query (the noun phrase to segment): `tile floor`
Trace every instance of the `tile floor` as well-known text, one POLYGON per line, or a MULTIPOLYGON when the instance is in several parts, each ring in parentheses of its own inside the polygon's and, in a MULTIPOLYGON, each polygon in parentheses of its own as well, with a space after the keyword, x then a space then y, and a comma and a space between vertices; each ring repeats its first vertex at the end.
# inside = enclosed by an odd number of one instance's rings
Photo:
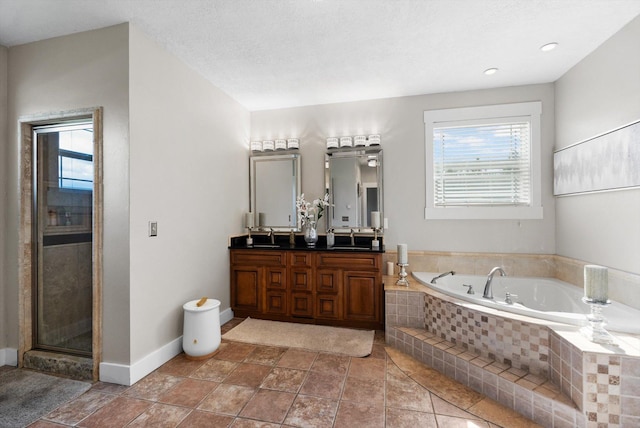
MULTIPOLYGON (((452 380, 394 349, 384 347, 384 333, 377 332, 372 355, 366 358, 354 358, 301 350, 252 345, 223 341, 217 353, 209 360, 193 361, 179 355, 131 387, 98 382, 85 394, 53 411, 29 427, 35 428, 49 428, 65 426, 92 427, 232 427, 236 428, 269 427, 367 427, 443 427, 450 428, 530 427, 537 426, 516 413, 452 380)), ((239 323, 241 319, 235 319, 222 326, 223 333, 239 323)))

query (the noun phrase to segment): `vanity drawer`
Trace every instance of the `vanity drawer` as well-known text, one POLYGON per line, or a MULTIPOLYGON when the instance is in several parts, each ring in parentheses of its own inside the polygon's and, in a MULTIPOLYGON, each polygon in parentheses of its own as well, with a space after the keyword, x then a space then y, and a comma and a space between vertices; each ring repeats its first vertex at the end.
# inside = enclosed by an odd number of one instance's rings
POLYGON ((327 252, 317 254, 317 262, 316 266, 319 268, 324 267, 330 267, 354 269, 369 269, 376 270, 380 269, 381 263, 381 254, 368 254, 358 253, 340 254, 327 252))
POLYGON ((298 251, 290 251, 289 254, 289 265, 293 267, 312 267, 313 260, 312 253, 308 252, 298 251))
POLYGON ((242 265, 265 266, 286 266, 286 253, 277 251, 238 250, 231 250, 230 256, 232 265, 242 265))

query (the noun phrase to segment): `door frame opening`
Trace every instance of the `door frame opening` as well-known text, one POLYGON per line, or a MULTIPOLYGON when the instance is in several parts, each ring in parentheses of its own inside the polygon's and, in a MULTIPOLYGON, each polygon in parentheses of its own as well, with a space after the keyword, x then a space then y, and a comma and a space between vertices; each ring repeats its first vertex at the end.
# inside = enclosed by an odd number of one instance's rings
POLYGON ((103 159, 102 155, 103 139, 103 107, 95 107, 41 115, 24 116, 19 119, 20 145, 20 216, 19 239, 20 244, 19 263, 19 319, 20 327, 18 357, 18 366, 23 367, 25 353, 34 347, 33 322, 35 298, 33 291, 33 285, 37 270, 37 263, 34 242, 34 205, 36 198, 33 179, 33 162, 36 143, 33 139, 34 127, 59 124, 80 120, 88 120, 92 122, 94 135, 93 148, 94 179, 92 221, 92 371, 94 381, 99 379, 99 365, 102 353, 102 288, 103 256, 102 252, 103 236, 103 159))

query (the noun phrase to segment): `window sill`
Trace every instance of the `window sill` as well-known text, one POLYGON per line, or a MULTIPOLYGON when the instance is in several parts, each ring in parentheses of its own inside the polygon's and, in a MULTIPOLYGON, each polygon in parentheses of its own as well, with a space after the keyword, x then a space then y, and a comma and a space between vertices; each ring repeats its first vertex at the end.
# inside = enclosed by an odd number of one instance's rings
POLYGON ((441 207, 437 208, 431 207, 425 208, 425 218, 428 220, 539 220, 543 219, 543 207, 441 207))

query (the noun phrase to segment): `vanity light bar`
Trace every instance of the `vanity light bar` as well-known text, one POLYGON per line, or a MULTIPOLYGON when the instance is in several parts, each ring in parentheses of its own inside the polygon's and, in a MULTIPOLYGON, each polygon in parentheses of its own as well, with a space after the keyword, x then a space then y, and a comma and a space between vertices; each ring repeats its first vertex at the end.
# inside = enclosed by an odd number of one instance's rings
POLYGON ((263 146, 263 151, 273 151, 275 147, 275 144, 273 140, 266 140, 262 142, 263 146))
POLYGON ((354 137, 353 136, 354 146, 366 146, 367 141, 367 137, 363 135, 359 135, 354 137))
POLYGON ((348 136, 340 137, 332 137, 326 138, 326 145, 327 149, 341 148, 346 147, 352 147, 375 146, 380 145, 381 141, 381 138, 379 134, 374 134, 367 136, 363 135, 359 135, 352 137, 348 136))
POLYGON ((340 137, 340 147, 352 147, 353 145, 352 137, 340 137))
POLYGON ((331 138, 327 138, 326 141, 327 148, 338 148, 339 140, 338 138, 334 137, 329 137, 331 138))
POLYGON ((252 152, 261 152, 265 151, 268 152, 276 150, 299 149, 300 145, 300 142, 298 138, 291 138, 287 139, 281 139, 258 141, 251 141, 250 148, 252 152))

